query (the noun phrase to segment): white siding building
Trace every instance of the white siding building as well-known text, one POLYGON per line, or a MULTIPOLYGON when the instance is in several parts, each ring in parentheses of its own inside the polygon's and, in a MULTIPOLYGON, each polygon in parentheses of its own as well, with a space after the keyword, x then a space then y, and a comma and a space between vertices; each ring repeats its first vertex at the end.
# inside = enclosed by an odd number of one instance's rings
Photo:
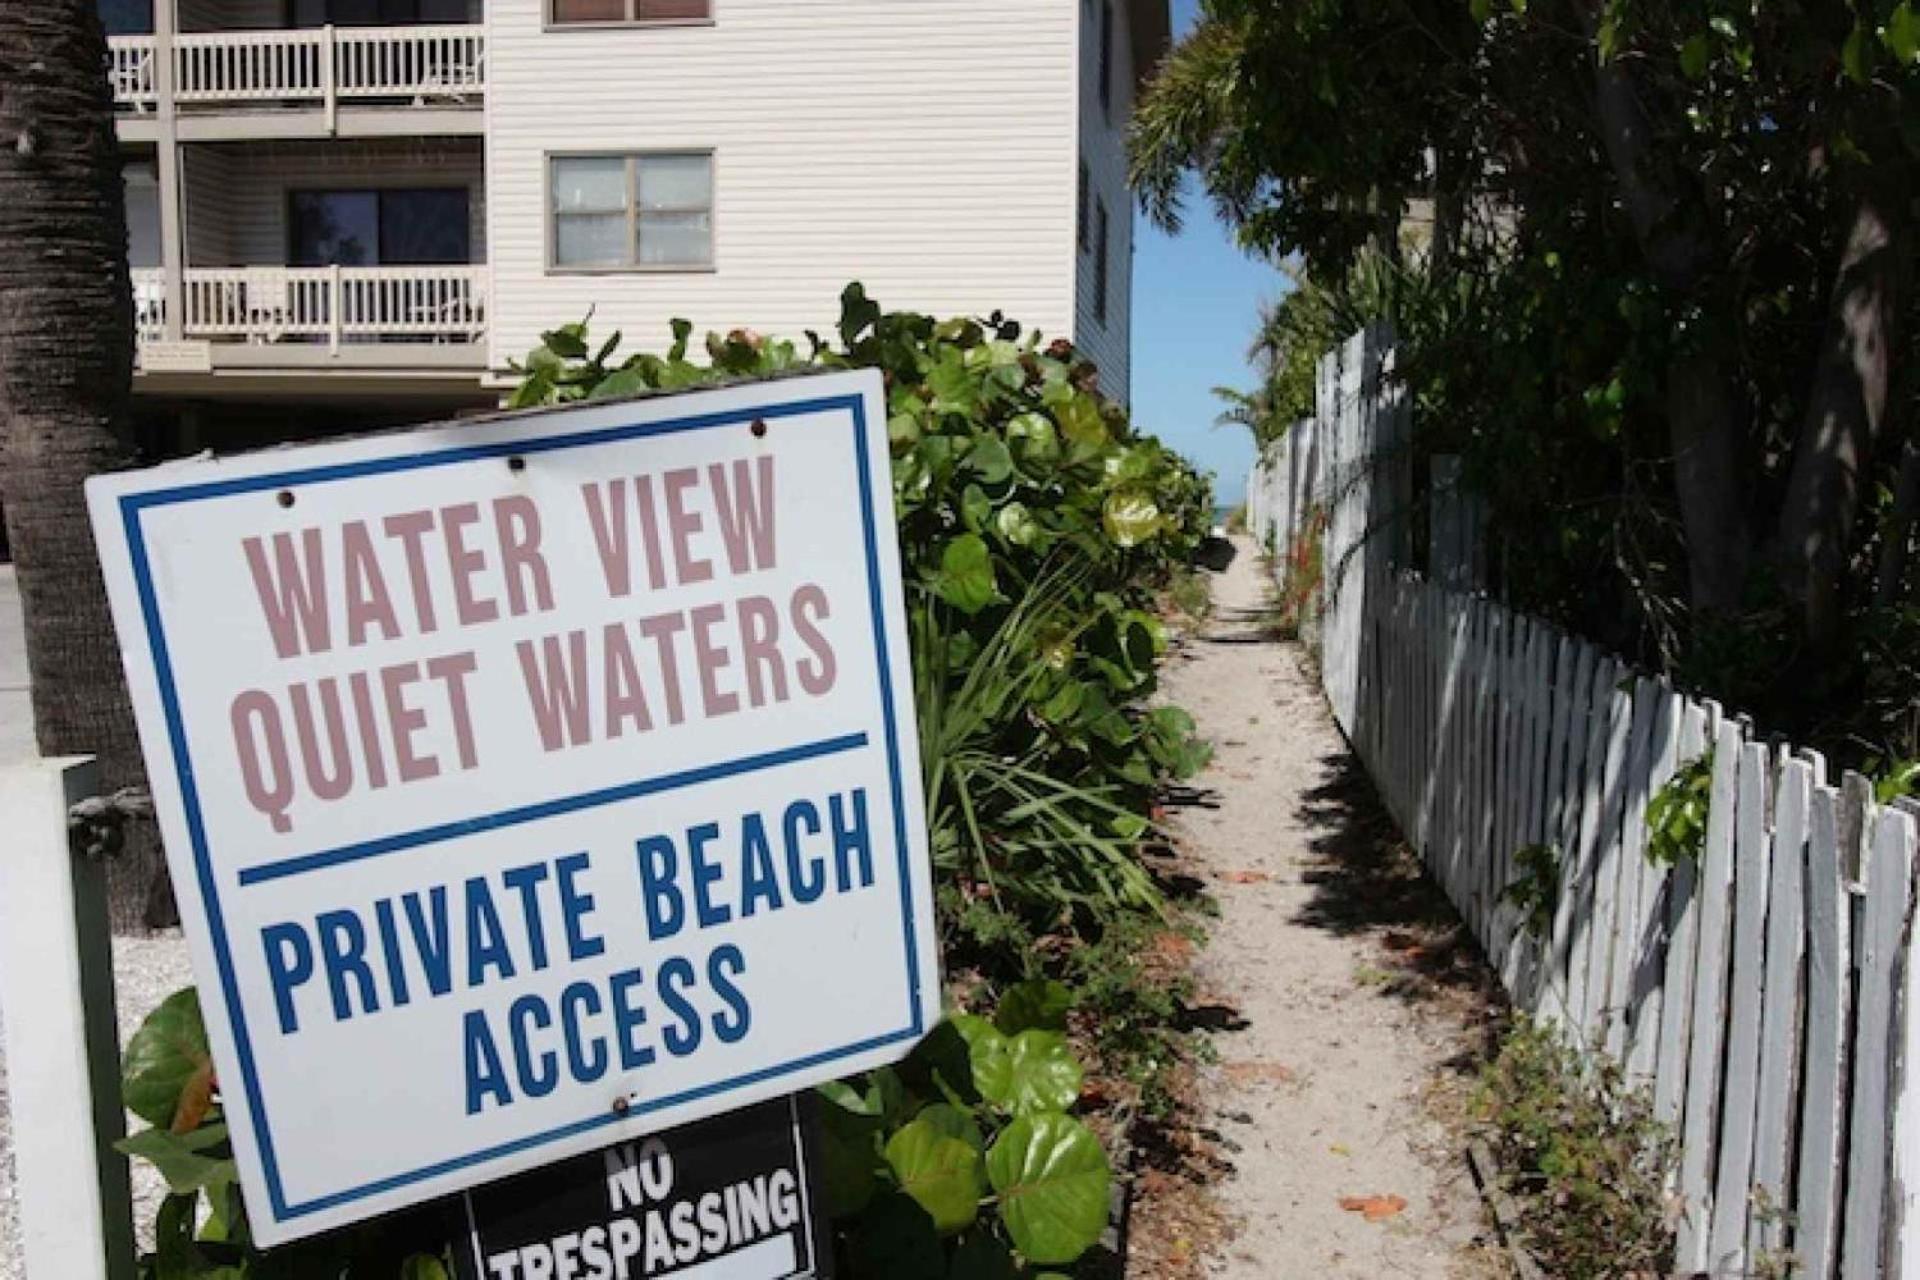
POLYGON ((494 403, 539 331, 593 312, 596 333, 624 332, 629 349, 664 349, 671 319, 790 336, 832 328, 844 284, 857 279, 884 305, 943 314, 1004 313, 1085 349, 1112 395, 1128 395, 1132 232, 1123 143, 1138 81, 1168 45, 1167 0, 104 0, 126 173, 140 359, 135 402, 168 447, 224 446, 313 430, 494 403))

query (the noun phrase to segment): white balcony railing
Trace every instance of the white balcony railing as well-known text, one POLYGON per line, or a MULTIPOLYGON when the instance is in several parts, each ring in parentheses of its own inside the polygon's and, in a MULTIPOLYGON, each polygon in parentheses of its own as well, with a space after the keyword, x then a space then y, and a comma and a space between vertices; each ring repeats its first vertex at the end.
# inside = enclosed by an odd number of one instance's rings
POLYGON ((151 110, 157 101, 155 70, 155 40, 151 35, 109 36, 109 74, 116 102, 140 112, 151 110))
MULTIPOLYGON (((484 28, 476 23, 387 27, 228 31, 179 34, 173 40, 174 100, 183 107, 270 105, 319 106, 331 111, 340 100, 391 100, 413 105, 477 105, 485 86, 484 28)), ((112 79, 117 103, 140 111, 157 101, 153 37, 139 36, 110 39, 112 79)))
POLYGON ((421 25, 389 28, 343 28, 334 31, 335 84, 339 95, 346 98, 415 97, 438 100, 462 100, 482 94, 485 80, 483 29, 477 25, 421 25))
MULTIPOLYGON (((276 267, 190 268, 185 271, 181 329, 183 338, 266 345, 276 343, 326 344, 336 352, 343 345, 375 343, 476 343, 485 336, 487 315, 487 267, 478 266, 276 267)), ((143 341, 160 337, 167 310, 162 272, 135 271, 136 328, 143 341)))
POLYGON ((136 339, 143 342, 161 339, 164 335, 165 315, 165 274, 162 268, 135 268, 130 271, 133 297, 136 339))

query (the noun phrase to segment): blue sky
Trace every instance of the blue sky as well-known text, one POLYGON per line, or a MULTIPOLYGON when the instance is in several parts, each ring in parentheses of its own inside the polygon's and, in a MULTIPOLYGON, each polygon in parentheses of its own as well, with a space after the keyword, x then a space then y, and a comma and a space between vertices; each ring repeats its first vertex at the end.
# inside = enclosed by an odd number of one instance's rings
MULTIPOLYGON (((1197 189, 1190 184, 1182 233, 1169 237, 1136 213, 1136 251, 1132 309, 1132 414, 1136 423, 1214 474, 1217 502, 1239 503, 1253 454, 1250 438, 1243 429, 1212 426, 1218 407, 1209 389, 1216 385, 1248 387, 1252 380, 1244 354, 1256 325, 1260 303, 1278 297, 1287 284, 1278 269, 1242 254, 1197 189)), ((1174 29, 1183 34, 1193 23, 1198 0, 1173 0, 1174 29)))

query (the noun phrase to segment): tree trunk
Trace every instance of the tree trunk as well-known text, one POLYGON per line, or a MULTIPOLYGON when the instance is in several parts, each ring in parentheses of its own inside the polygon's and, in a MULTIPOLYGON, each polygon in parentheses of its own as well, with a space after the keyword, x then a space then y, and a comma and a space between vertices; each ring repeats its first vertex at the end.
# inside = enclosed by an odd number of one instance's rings
POLYGON ((1830 653, 1840 637, 1843 607, 1842 590, 1860 492, 1871 471, 1874 448, 1886 421, 1900 313, 1912 269, 1906 193, 1895 190, 1866 193, 1856 204, 1835 281, 1816 374, 1780 515, 1779 560, 1783 585, 1802 607, 1806 634, 1815 653, 1830 653))
POLYGON ((1725 356, 1733 322, 1730 311, 1713 303, 1708 279, 1714 260, 1714 242, 1693 214, 1699 200, 1689 198, 1689 176, 1663 166, 1653 143, 1652 131, 1626 64, 1619 59, 1596 62, 1594 107, 1597 129, 1614 173, 1616 185, 1648 265, 1664 290, 1695 309, 1696 317, 1668 368, 1667 403, 1676 495, 1687 544, 1690 604, 1699 612, 1727 611, 1739 605, 1750 563, 1752 540, 1748 503, 1747 411, 1735 377, 1735 363, 1725 356))
POLYGON ((1908 546, 1915 524, 1920 521, 1920 448, 1910 442, 1905 446, 1895 486, 1877 573, 1875 604, 1881 607, 1891 607, 1899 600, 1908 565, 1908 546))
MULTIPOLYGON (((0 489, 24 610, 38 745, 43 755, 96 754, 108 789, 141 783, 143 776, 136 734, 86 513, 82 484, 89 475, 123 465, 131 458, 125 439, 132 364, 132 318, 124 208, 104 38, 93 0, 0 0, 0 489)), ((143 915, 156 867, 150 838, 114 869, 115 924, 133 924, 143 915)))
POLYGON ((1742 444, 1746 410, 1720 346, 1720 334, 1695 334, 1698 345, 1673 356, 1669 365, 1666 404, 1675 490, 1686 535, 1691 605, 1699 613, 1729 612, 1739 607, 1751 562, 1753 541, 1745 479, 1750 460, 1742 444))

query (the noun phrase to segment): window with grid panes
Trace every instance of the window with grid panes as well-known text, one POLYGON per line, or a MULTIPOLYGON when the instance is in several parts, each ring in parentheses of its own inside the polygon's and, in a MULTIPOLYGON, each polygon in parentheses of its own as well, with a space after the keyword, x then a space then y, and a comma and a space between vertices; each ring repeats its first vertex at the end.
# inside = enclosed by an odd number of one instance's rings
POLYGON ((617 154, 551 157, 549 174, 552 216, 551 263, 556 269, 680 269, 709 267, 713 261, 713 182, 710 152, 617 154))
POLYGON ((554 26, 695 22, 710 21, 712 16, 712 0, 549 0, 549 22, 554 26))

